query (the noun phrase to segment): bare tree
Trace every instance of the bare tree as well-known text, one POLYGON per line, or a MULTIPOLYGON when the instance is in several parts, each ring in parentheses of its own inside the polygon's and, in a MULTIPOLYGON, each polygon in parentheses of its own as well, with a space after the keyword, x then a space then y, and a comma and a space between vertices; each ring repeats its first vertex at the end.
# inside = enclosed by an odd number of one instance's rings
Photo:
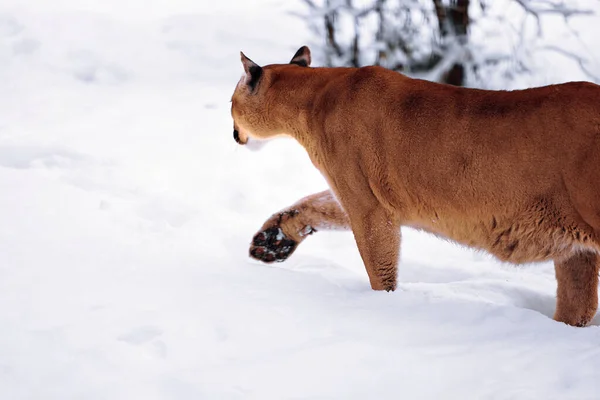
POLYGON ((600 77, 594 75, 589 52, 578 52, 545 42, 544 27, 548 24, 561 24, 561 28, 569 32, 573 38, 578 39, 577 33, 570 24, 577 17, 594 15, 593 11, 581 5, 574 0, 322 0, 303 0, 308 7, 308 13, 304 16, 313 30, 324 42, 321 55, 328 66, 344 66, 379 65, 417 77, 462 86, 469 83, 485 87, 492 73, 502 73, 506 80, 517 74, 530 72, 531 56, 541 51, 550 51, 573 60, 590 79, 598 81, 600 77))

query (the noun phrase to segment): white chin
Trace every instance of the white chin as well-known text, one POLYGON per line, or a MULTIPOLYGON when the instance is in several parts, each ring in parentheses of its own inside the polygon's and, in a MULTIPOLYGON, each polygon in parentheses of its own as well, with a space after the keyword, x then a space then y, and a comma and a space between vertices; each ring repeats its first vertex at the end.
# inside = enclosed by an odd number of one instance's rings
POLYGON ((257 151, 264 147, 264 145, 268 142, 265 140, 260 140, 248 138, 248 140, 246 144, 245 143, 245 147, 252 151, 257 151))

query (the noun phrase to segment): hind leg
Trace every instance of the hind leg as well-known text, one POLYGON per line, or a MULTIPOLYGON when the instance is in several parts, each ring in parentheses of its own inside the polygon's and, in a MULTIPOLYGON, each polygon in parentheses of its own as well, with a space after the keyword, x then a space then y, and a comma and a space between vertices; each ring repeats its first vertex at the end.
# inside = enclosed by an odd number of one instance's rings
POLYGON ((597 253, 589 250, 584 250, 575 253, 561 260, 555 260, 555 269, 558 286, 557 295, 557 306, 554 318, 556 320, 574 326, 586 326, 594 316, 598 306, 598 276, 600 261, 597 253))
POLYGON ((295 250, 300 243, 309 235, 321 229, 331 229, 350 230, 350 223, 346 214, 331 192, 328 190, 305 197, 293 205, 271 216, 263 225, 259 231, 253 238, 249 252, 251 257, 267 263, 285 261, 295 250))

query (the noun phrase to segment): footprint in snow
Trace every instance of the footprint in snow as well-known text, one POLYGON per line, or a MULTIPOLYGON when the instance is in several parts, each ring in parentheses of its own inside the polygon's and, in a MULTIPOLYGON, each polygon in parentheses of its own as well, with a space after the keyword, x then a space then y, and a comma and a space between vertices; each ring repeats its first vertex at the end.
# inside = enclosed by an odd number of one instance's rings
POLYGON ((163 340, 157 339, 162 335, 163 331, 155 326, 143 326, 134 329, 127 333, 121 335, 117 337, 117 340, 127 343, 133 346, 143 346, 144 350, 148 352, 153 356, 158 358, 165 359, 167 355, 167 346, 163 340))
POLYGON ((10 37, 15 36, 22 32, 24 28, 15 18, 9 15, 3 14, 0 17, 0 37, 10 37))
POLYGON ((141 345, 147 343, 160 336, 163 332, 162 330, 156 327, 152 326, 143 326, 134 329, 127 333, 121 335, 117 337, 118 340, 125 342, 132 345, 141 345))
POLYGON ((0 166, 8 168, 21 169, 26 169, 39 167, 52 168, 67 168, 81 166, 90 163, 91 158, 85 155, 67 150, 59 148, 36 146, 0 146, 0 166))

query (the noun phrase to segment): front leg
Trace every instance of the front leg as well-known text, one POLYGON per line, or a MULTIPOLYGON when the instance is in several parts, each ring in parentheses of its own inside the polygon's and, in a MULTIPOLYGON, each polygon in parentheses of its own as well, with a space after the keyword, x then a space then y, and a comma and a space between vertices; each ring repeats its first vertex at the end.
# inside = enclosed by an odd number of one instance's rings
POLYGON ((562 260, 555 260, 555 269, 557 281, 557 306, 554 318, 556 320, 574 326, 584 326, 588 324, 596 313, 598 306, 598 273, 600 269, 600 258, 597 253, 590 251, 578 251, 567 258, 562 260))
POLYGON ((346 214, 331 192, 328 190, 305 197, 292 205, 271 216, 263 225, 259 231, 253 238, 249 252, 251 257, 267 263, 285 261, 305 238, 318 230, 350 230, 350 223, 346 214))
POLYGON ((399 258, 401 236, 399 223, 395 222, 387 210, 378 205, 372 208, 364 210, 350 208, 349 213, 352 219, 352 227, 356 242, 368 275, 373 290, 395 291, 397 283, 397 269, 399 258))

